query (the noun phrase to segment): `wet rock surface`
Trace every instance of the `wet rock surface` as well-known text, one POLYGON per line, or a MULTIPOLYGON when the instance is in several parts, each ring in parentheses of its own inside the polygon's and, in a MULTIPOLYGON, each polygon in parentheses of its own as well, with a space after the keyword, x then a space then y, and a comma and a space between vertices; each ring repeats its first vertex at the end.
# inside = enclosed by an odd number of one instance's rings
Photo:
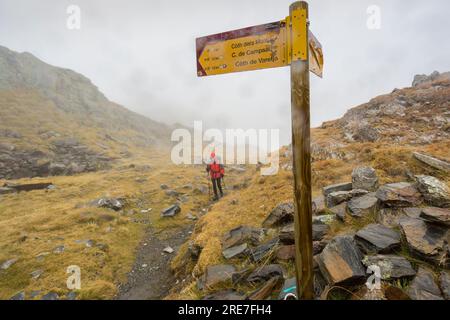
POLYGON ((263 227, 267 228, 271 228, 279 226, 290 223, 294 221, 294 207, 293 203, 284 203, 279 205, 275 208, 272 211, 263 223, 263 227))
POLYGON ((378 208, 378 199, 372 194, 368 194, 358 198, 354 198, 348 202, 348 213, 353 217, 360 218, 369 215, 375 214, 378 208))
POLYGON ((352 183, 353 189, 359 189, 366 190, 372 192, 376 191, 378 188, 378 178, 375 169, 368 167, 355 168, 352 174, 352 183))
POLYGON ((362 256, 352 236, 338 236, 331 240, 320 255, 318 255, 317 260, 321 272, 329 285, 354 285, 361 284, 365 279, 366 273, 361 262, 362 256))
POLYGON ((413 255, 421 259, 437 265, 448 266, 448 238, 449 240, 448 228, 443 227, 427 223, 425 221, 418 219, 405 217, 400 219, 400 226, 406 240, 409 249, 413 255))
POLYGON ((389 228, 379 224, 371 224, 360 230, 356 233, 355 238, 360 246, 364 252, 369 253, 388 253, 400 247, 401 241, 399 233, 389 228))
POLYGON ((411 183, 402 182, 400 183, 388 184, 380 187, 376 193, 376 196, 384 205, 394 207, 414 207, 420 205, 422 201, 422 197, 415 185, 411 183))
POLYGON ((441 207, 450 207, 450 190, 446 184, 434 177, 421 175, 420 176, 416 176, 417 184, 419 190, 422 194, 426 203, 432 206, 441 207))
POLYGON ((407 291, 408 295, 414 300, 443 300, 440 290, 434 279, 434 276, 432 272, 424 268, 420 267, 415 278, 411 283, 407 291))
POLYGON ((382 280, 388 280, 404 278, 411 278, 415 276, 416 272, 413 268, 410 262, 405 258, 400 256, 392 255, 377 255, 373 256, 366 256, 363 260, 363 264, 368 267, 375 265, 380 267, 382 280))

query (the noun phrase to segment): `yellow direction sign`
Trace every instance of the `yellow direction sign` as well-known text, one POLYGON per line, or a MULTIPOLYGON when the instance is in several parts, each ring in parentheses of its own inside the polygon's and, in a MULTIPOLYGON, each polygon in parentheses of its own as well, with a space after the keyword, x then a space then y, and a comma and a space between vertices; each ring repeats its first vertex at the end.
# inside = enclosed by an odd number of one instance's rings
MULTIPOLYGON (((304 27, 306 23, 306 15, 299 11, 295 13, 301 19, 293 19, 289 17, 280 21, 203 37, 196 40, 197 60, 197 72, 199 77, 206 76, 287 66, 294 60, 300 59, 305 60, 308 54, 306 48, 307 31, 304 27)), ((309 32, 310 71, 322 78, 323 62, 322 47, 313 34, 309 32)))
POLYGON ((254 70, 287 66, 288 62, 286 43, 286 29, 284 21, 273 23, 227 32, 197 39, 197 44, 198 76, 204 76, 254 70))

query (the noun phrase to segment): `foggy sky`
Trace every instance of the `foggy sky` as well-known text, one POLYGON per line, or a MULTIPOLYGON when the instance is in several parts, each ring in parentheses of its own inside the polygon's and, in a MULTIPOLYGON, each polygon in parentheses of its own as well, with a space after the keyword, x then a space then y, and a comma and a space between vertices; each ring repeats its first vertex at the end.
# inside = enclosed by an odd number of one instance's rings
MULTIPOLYGON (((18 52, 28 51, 50 64, 74 70, 90 78, 109 99, 156 120, 171 123, 179 122, 192 127, 194 120, 203 120, 206 126, 218 128, 255 128, 280 129, 283 143, 290 143, 290 89, 289 68, 282 68, 202 78, 196 77, 195 38, 201 36, 284 19, 288 14, 288 8, 292 0, 149 0, 145 1, 91 0, 0 0, 0 44, 18 52), (66 25, 66 9, 71 3, 81 7, 81 30, 67 30, 66 25)), ((391 92, 395 88, 410 86, 414 74, 450 70, 450 42, 447 37, 450 27, 450 0, 417 1, 413 0, 310 0, 311 29, 324 46, 325 62, 324 80, 312 75, 311 90, 312 101, 311 108, 313 126, 341 116, 350 108, 367 101, 377 95, 391 92), (366 25, 368 6, 374 4, 381 7, 381 30, 369 30, 366 25)))

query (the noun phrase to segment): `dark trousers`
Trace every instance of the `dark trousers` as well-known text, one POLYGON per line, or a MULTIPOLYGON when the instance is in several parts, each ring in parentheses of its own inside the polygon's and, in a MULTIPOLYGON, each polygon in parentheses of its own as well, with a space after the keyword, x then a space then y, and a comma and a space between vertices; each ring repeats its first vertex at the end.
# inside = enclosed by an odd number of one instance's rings
POLYGON ((223 197, 223 193, 221 180, 223 180, 220 178, 212 178, 211 180, 212 182, 214 194, 216 199, 218 199, 219 198, 218 191, 220 192, 220 196, 223 197))

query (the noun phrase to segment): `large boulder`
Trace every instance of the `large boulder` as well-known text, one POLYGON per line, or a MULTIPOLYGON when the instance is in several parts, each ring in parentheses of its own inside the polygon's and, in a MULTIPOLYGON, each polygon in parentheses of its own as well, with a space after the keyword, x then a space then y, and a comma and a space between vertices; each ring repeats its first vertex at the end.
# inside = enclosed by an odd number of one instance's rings
POLYGON ((283 203, 275 207, 263 223, 264 228, 272 228, 290 223, 290 222, 294 221, 294 204, 292 203, 283 203))
POLYGON ((420 193, 414 184, 403 182, 399 182, 401 183, 388 184, 380 187, 376 193, 376 197, 385 205, 391 207, 414 207, 420 205, 422 201, 422 198, 420 193))
POLYGON ((340 285, 351 286, 363 283, 365 281, 366 273, 361 261, 362 259, 362 255, 357 246, 352 236, 338 236, 331 240, 330 242, 316 259, 322 274, 326 280, 331 285, 340 285))
POLYGON ((199 279, 198 286, 202 290, 207 289, 211 289, 218 286, 223 285, 232 281, 233 275, 237 271, 235 267, 231 265, 215 265, 213 266, 208 266, 203 276, 199 279))
POLYGON ((371 224, 360 230, 356 233, 355 238, 362 250, 368 253, 388 253, 392 251, 400 246, 401 241, 399 233, 385 226, 378 224, 371 224))
POLYGON ((448 251, 449 233, 448 228, 437 225, 426 223, 424 220, 407 217, 400 218, 400 226, 412 254, 421 259, 437 265, 448 266, 448 251))
POLYGON ((418 189, 422 194, 426 203, 432 206, 441 207, 450 207, 450 190, 447 185, 442 182, 436 178, 431 176, 426 176, 422 175, 420 176, 416 176, 417 184, 418 189))
POLYGON ((443 226, 450 227, 450 209, 438 208, 433 207, 429 207, 423 209, 420 215, 421 218, 428 222, 438 224, 443 226))
POLYGON ((346 182, 348 183, 344 183, 336 184, 325 187, 322 189, 324 197, 327 197, 330 193, 342 191, 351 191, 353 188, 352 183, 346 182))
POLYGON ((432 272, 422 267, 420 267, 416 276, 410 285, 407 291, 408 295, 414 300, 443 300, 440 290, 434 279, 434 276, 432 272))
POLYGON ((372 192, 376 191, 378 188, 378 178, 375 169, 368 167, 360 167, 353 170, 352 176, 352 183, 354 189, 361 189, 366 190, 372 192))
POLYGON ((437 159, 428 155, 422 154, 416 152, 414 153, 413 154, 414 158, 423 163, 435 169, 439 170, 443 172, 450 172, 450 163, 447 162, 439 159, 437 159))
POLYGON ((348 206, 348 213, 353 217, 360 218, 366 216, 371 215, 376 213, 378 209, 378 199, 372 194, 368 194, 361 197, 351 199, 348 203, 347 208, 348 206))
POLYGON ((222 239, 222 247, 224 250, 241 245, 245 243, 249 245, 257 245, 262 239, 264 235, 264 231, 263 229, 246 226, 240 226, 233 229, 225 234, 222 239))
POLYGON ((410 262, 405 258, 400 256, 392 255, 377 255, 373 256, 365 256, 362 262, 367 267, 375 265, 380 267, 382 280, 389 280, 412 277, 416 275, 416 272, 413 268, 410 262))

